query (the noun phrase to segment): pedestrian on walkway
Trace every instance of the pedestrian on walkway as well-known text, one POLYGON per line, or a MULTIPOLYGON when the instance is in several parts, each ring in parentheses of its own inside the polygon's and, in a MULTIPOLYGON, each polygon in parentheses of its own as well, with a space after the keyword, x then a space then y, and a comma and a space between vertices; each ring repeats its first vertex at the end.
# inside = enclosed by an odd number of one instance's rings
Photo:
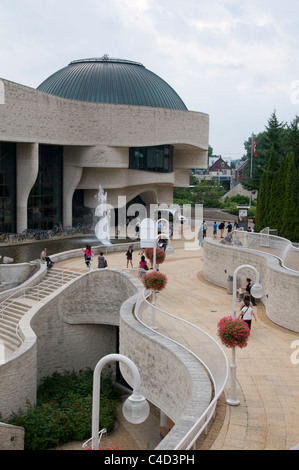
POLYGON ((214 239, 217 238, 217 225, 216 220, 213 225, 213 235, 214 239))
POLYGON ((223 238, 223 233, 225 226, 224 222, 221 222, 218 227, 220 231, 221 238, 223 238))
POLYGON ((132 245, 131 247, 130 245, 126 253, 127 261, 127 268, 129 267, 129 263, 133 269, 132 257, 133 253, 132 245))
POLYGON ((203 238, 207 237, 206 236, 207 229, 207 225, 204 219, 201 225, 202 235, 203 233, 203 238))
POLYGON ((232 231, 232 226, 231 222, 228 222, 228 224, 226 228, 227 230, 227 234, 230 234, 232 231))
POLYGON ((250 330, 251 328, 252 315, 254 317, 255 321, 257 321, 253 308, 253 307, 249 305, 251 304, 249 296, 246 296, 244 299, 244 305, 241 310, 240 313, 239 318, 242 318, 247 324, 249 328, 250 330))
POLYGON ((90 245, 86 245, 86 248, 81 250, 84 252, 84 258, 87 270, 88 268, 89 270, 91 266, 91 262, 94 255, 94 252, 92 250, 90 245))
POLYGON ((141 279, 144 275, 146 270, 147 272, 148 268, 147 262, 144 255, 142 255, 139 264, 140 271, 139 272, 139 276, 141 279))

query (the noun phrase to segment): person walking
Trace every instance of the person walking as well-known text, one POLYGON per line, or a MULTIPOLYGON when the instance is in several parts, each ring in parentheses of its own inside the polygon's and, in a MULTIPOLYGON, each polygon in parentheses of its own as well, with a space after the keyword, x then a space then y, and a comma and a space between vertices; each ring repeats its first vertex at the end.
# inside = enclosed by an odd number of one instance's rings
POLYGON ((242 318, 247 324, 249 328, 250 330, 251 328, 252 316, 254 317, 255 321, 257 321, 253 308, 250 304, 251 304, 249 296, 245 296, 244 299, 244 305, 241 309, 240 313, 239 318, 242 318))
POLYGON ((132 257, 133 253, 132 245, 131 247, 130 245, 126 253, 127 261, 127 268, 129 267, 129 263, 133 269, 132 257))
POLYGON ((86 248, 81 250, 84 252, 84 258, 86 266, 86 269, 90 269, 91 268, 91 264, 92 258, 94 254, 94 252, 92 250, 90 245, 86 245, 86 248))
POLYGON ((230 234, 232 231, 232 226, 231 222, 228 222, 228 224, 226 228, 227 230, 227 234, 230 234))
POLYGON ((218 227, 216 221, 215 221, 213 225, 213 237, 214 239, 217 238, 217 229, 218 227))
POLYGON ((203 237, 204 239, 206 236, 207 229, 207 225, 204 219, 203 222, 201 225, 201 226, 203 237))
POLYGON ((144 255, 142 255, 139 264, 140 269, 139 276, 141 278, 143 277, 145 273, 146 272, 143 272, 148 270, 147 262, 144 255))

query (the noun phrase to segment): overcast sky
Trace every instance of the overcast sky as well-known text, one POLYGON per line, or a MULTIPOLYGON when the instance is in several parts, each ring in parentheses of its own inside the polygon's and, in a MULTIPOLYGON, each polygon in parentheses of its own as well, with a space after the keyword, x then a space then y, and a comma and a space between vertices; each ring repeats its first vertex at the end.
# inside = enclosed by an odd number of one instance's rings
POLYGON ((0 0, 0 77, 35 88, 50 75, 76 59, 108 56, 141 62, 145 67, 162 78, 175 89, 190 111, 204 112, 210 115, 210 142, 215 154, 236 159, 244 155, 244 141, 253 133, 263 132, 271 114, 275 110, 279 120, 290 123, 299 112, 299 0, 84 0, 0 0))

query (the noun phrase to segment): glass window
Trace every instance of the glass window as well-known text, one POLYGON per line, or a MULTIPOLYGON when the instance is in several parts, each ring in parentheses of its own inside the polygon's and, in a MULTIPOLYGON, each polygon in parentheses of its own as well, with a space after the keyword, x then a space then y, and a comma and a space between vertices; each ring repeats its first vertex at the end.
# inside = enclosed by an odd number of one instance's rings
POLYGON ((0 232, 16 233, 16 143, 1 142, 0 146, 0 232))
POLYGON ((62 202, 63 180, 63 146, 39 145, 39 170, 37 178, 28 198, 28 228, 37 229, 49 230, 57 223, 62 222, 62 218, 63 206, 62 202))
POLYGON ((163 172, 173 172, 172 163, 173 147, 169 145, 162 146, 158 146, 130 148, 129 151, 129 168, 134 169, 146 171, 163 172))

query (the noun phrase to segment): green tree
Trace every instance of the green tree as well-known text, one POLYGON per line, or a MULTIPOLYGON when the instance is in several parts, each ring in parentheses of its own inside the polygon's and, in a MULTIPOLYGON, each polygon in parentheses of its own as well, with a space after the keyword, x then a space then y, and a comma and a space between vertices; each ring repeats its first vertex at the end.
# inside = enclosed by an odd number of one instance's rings
POLYGON ((285 184, 284 201, 284 210, 282 214, 281 223, 281 227, 279 231, 279 235, 292 241, 295 241, 294 229, 298 222, 297 218, 298 210, 297 200, 297 196, 296 183, 298 186, 297 175, 297 171, 295 171, 295 161, 293 153, 289 153, 286 158, 285 184))
POLYGON ((192 204, 202 204, 206 207, 213 208, 218 207, 222 207, 222 204, 220 200, 222 196, 226 193, 226 189, 223 188, 219 181, 211 180, 202 180, 197 187, 193 189, 192 194, 192 204))
POLYGON ((271 147, 273 146, 279 162, 279 164, 285 154, 285 145, 286 125, 282 122, 278 122, 275 110, 268 120, 268 124, 265 126, 266 130, 255 137, 257 154, 257 157, 252 156, 252 135, 243 143, 246 151, 246 156, 248 163, 245 170, 246 180, 242 181, 242 185, 247 189, 251 191, 258 191, 263 173, 267 164, 270 154, 271 147), (252 173, 251 170, 251 165, 252 167, 252 173))
POLYGON ((286 153, 293 152, 295 161, 295 167, 298 168, 299 166, 299 116, 296 115, 296 116, 292 122, 287 127, 285 138, 284 142, 285 144, 286 153))
POLYGON ((281 162, 278 170, 273 175, 270 192, 271 218, 269 222, 269 225, 271 228, 280 230, 281 224, 282 215, 284 210, 285 186, 286 164, 286 159, 284 158, 281 162))
POLYGON ((266 150, 270 151, 271 147, 274 147, 274 150, 278 158, 278 161, 285 156, 284 147, 284 139, 285 131, 286 124, 282 122, 279 122, 276 115, 276 111, 273 112, 268 121, 268 125, 266 127, 266 132, 265 136, 266 142, 266 150))

